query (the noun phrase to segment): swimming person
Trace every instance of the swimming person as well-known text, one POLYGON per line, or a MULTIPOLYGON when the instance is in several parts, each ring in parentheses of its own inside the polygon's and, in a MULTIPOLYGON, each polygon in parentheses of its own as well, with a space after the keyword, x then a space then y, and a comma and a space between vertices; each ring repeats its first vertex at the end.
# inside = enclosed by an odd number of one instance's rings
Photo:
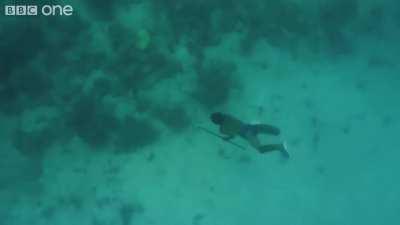
POLYGON ((265 153, 275 151, 280 151, 285 158, 289 158, 289 155, 287 151, 286 143, 278 144, 272 144, 262 145, 258 138, 258 134, 270 134, 276 136, 280 134, 279 128, 270 125, 264 124, 249 124, 245 123, 234 117, 230 115, 218 112, 210 114, 210 118, 213 123, 219 125, 219 132, 226 136, 221 138, 228 141, 238 135, 250 143, 250 145, 256 149, 261 153, 265 153))

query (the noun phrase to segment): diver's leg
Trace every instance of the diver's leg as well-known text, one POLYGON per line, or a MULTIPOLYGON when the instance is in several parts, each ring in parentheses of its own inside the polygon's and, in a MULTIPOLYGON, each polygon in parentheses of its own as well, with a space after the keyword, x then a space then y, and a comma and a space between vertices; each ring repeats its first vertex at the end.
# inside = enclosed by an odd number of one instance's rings
POLYGON ((267 144, 269 145, 264 145, 259 147, 258 149, 260 153, 265 153, 275 151, 282 151, 284 148, 285 147, 281 144, 267 144))
POLYGON ((255 124, 257 125, 252 125, 252 127, 255 131, 257 133, 264 133, 274 135, 279 135, 280 133, 280 129, 276 127, 270 125, 264 124, 255 124))
POLYGON ((264 145, 259 147, 258 150, 261 154, 274 151, 280 151, 285 158, 289 158, 289 155, 286 149, 286 148, 285 144, 271 144, 269 145, 264 145))
POLYGON ((251 133, 247 133, 244 138, 250 143, 250 145, 256 149, 258 149, 261 145, 261 144, 257 136, 251 133))

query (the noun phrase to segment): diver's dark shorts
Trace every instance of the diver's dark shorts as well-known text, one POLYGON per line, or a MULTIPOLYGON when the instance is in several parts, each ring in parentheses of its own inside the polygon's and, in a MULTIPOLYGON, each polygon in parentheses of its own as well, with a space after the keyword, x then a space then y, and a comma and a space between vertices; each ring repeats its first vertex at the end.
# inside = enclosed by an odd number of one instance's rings
POLYGON ((268 134, 273 135, 279 135, 280 133, 280 132, 279 128, 270 125, 264 124, 256 124, 252 125, 250 124, 246 124, 242 126, 239 132, 239 135, 243 137, 254 136, 255 136, 260 133, 268 134))
POLYGON ((243 137, 252 136, 256 136, 258 131, 257 132, 257 128, 255 126, 248 124, 246 124, 242 126, 239 132, 239 135, 243 137))

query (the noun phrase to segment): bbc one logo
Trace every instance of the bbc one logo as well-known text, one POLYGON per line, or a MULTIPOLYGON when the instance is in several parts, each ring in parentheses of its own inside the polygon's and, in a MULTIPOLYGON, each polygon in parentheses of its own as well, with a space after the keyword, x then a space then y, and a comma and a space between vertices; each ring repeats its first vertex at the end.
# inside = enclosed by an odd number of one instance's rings
POLYGON ((45 5, 41 6, 35 5, 5 5, 5 15, 8 16, 35 16, 39 15, 48 16, 71 16, 73 13, 73 7, 70 5, 63 5, 65 6, 57 5, 45 5))

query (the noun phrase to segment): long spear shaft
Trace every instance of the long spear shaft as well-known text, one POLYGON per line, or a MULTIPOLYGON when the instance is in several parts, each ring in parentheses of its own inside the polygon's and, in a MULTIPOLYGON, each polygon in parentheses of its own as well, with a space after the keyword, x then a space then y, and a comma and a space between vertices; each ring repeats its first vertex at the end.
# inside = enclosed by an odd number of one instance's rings
POLYGON ((245 150, 245 147, 242 146, 230 140, 225 139, 224 137, 206 128, 199 126, 196 127, 206 132, 207 133, 208 133, 221 139, 243 150, 245 150))

